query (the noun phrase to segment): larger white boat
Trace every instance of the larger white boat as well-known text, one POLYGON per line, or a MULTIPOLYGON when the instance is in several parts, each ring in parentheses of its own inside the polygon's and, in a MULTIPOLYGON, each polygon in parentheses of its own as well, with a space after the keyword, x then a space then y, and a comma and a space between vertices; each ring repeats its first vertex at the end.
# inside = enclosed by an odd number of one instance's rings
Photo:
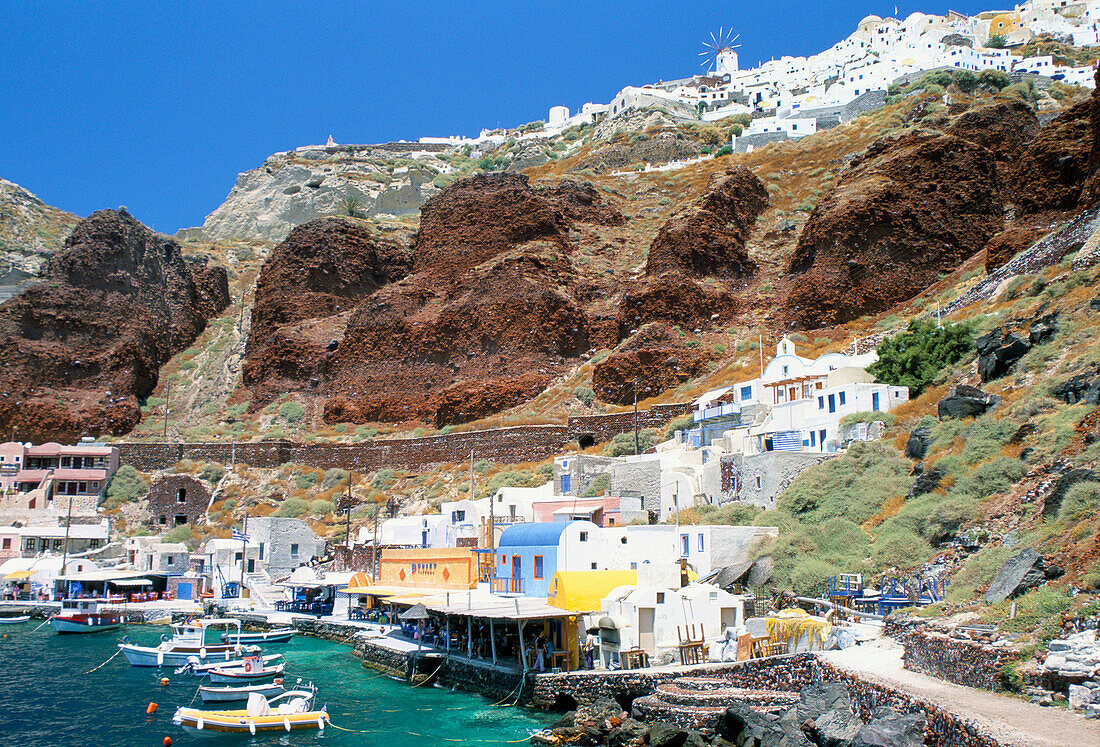
POLYGON ((91 633, 115 629, 121 625, 121 618, 116 614, 106 613, 99 611, 99 601, 94 599, 84 599, 74 598, 63 600, 61 610, 51 618, 51 625, 58 634, 91 633))
POLYGON ((137 667, 179 667, 196 658, 201 665, 210 662, 224 662, 239 658, 248 651, 241 644, 206 643, 206 632, 208 628, 226 627, 227 631, 234 628, 240 634, 240 621, 232 618, 199 619, 199 620, 172 626, 173 635, 170 639, 163 635, 160 645, 152 647, 133 644, 127 638, 118 646, 131 665, 137 667))

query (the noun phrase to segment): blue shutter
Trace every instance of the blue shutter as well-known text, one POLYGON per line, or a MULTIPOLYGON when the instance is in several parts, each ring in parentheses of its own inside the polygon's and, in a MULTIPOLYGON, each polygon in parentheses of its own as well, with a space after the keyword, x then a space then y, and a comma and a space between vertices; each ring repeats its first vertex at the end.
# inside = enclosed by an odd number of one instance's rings
POLYGON ((571 475, 567 474, 561 475, 561 491, 563 494, 567 494, 570 492, 571 484, 571 475))
POLYGON ((802 442, 801 431, 786 431, 771 434, 773 450, 778 451, 797 451, 801 450, 802 442))

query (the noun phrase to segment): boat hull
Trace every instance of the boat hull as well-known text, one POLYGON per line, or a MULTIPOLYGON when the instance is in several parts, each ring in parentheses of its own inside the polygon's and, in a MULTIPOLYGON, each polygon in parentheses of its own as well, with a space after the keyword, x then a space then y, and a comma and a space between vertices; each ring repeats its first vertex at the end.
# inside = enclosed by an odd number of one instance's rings
POLYGON ((121 622, 116 618, 94 616, 96 617, 66 617, 56 616, 51 619, 51 625, 58 634, 83 634, 94 633, 117 629, 121 626, 121 622))
POLYGON ((124 643, 118 646, 131 665, 137 667, 179 667, 187 663, 191 657, 196 657, 203 663, 226 662, 239 658, 241 654, 239 647, 229 646, 208 646, 203 649, 185 648, 173 648, 163 649, 156 647, 147 647, 124 643))
POLYGON ((251 734, 286 732, 300 730, 318 730, 323 731, 328 724, 328 714, 324 711, 312 711, 304 713, 284 715, 274 714, 267 716, 248 716, 245 711, 206 711, 190 708, 179 708, 172 720, 191 735, 204 735, 224 733, 251 734))
POLYGON ((283 664, 275 667, 263 668, 249 672, 238 669, 223 671, 216 669, 209 670, 209 678, 211 683, 216 684, 252 683, 282 675, 284 668, 283 664))
POLYGON ((0 617, 0 624, 15 624, 22 623, 26 622, 30 620, 30 615, 23 615, 25 616, 11 617, 0 617))
POLYGON ((295 629, 282 629, 259 633, 243 633, 239 635, 231 634, 222 636, 223 641, 230 643, 247 644, 265 644, 284 643, 289 641, 297 632, 295 629))
POLYGON ((204 703, 222 703, 246 701, 251 693, 256 693, 266 698, 270 698, 282 694, 285 690, 283 684, 271 684, 269 685, 256 685, 236 687, 213 687, 203 686, 199 688, 199 695, 204 703))

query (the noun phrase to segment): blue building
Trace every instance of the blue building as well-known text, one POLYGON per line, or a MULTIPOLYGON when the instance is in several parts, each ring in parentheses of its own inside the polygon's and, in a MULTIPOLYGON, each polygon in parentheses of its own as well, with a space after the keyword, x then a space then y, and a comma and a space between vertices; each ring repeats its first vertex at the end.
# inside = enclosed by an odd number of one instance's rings
POLYGON ((589 521, 578 520, 540 523, 517 523, 504 530, 497 545, 496 575, 491 583, 493 592, 522 594, 523 596, 544 598, 548 596, 551 580, 558 571, 596 570, 598 564, 600 527, 589 521))

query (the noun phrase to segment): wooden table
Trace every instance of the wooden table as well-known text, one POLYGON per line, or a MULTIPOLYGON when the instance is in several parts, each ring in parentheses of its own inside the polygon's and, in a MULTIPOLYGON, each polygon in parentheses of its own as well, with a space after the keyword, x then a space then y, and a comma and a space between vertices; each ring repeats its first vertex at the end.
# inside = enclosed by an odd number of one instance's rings
POLYGON ((637 648, 620 651, 620 662, 623 669, 630 669, 643 668, 648 666, 648 654, 644 649, 637 648))

